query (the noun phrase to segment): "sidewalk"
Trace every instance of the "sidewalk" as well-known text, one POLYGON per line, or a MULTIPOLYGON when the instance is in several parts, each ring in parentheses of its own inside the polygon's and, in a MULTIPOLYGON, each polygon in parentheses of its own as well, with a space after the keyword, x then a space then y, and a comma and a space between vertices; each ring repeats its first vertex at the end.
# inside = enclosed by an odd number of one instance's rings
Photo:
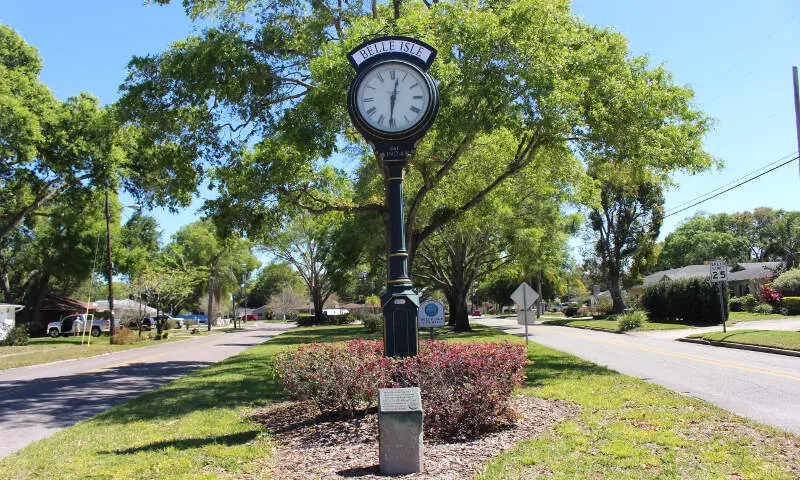
MULTIPOLYGON (((800 317, 789 317, 783 319, 740 322, 732 326, 727 327, 727 331, 744 330, 775 330, 800 331, 800 317)), ((675 340, 693 334, 722 331, 722 325, 707 327, 701 327, 689 329, 667 330, 658 330, 634 332, 627 332, 628 335, 649 337, 675 340)))

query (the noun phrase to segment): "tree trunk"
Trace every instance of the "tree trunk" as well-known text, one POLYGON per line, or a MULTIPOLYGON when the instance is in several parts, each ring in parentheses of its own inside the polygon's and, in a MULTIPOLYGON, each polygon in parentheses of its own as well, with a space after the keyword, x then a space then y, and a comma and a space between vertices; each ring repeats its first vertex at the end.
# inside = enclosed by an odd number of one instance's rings
POLYGON ((537 312, 536 316, 538 320, 543 312, 542 305, 543 294, 542 285, 542 280, 543 274, 542 270, 539 270, 537 278, 538 292, 539 296, 537 300, 537 312))
POLYGON ((30 293, 32 302, 28 306, 30 309, 28 320, 28 329, 31 334, 37 336, 45 333, 46 325, 42 325, 41 316, 41 308, 45 297, 49 289, 49 274, 43 273, 39 279, 35 281, 30 293))
POLYGON ((313 288, 311 292, 315 318, 314 321, 315 324, 320 324, 324 322, 325 318, 323 315, 323 311, 324 301, 321 289, 319 288, 313 288))
POLYGON ((2 286, 3 295, 5 303, 14 303, 11 294, 10 287, 10 283, 8 273, 7 261, 2 261, 2 271, 0 271, 0 286, 2 286))
POLYGON ((211 332, 212 315, 213 311, 214 295, 214 266, 213 263, 210 267, 208 281, 208 294, 207 317, 207 330, 211 332))
POLYGON ((466 290, 459 289, 449 290, 445 294, 448 302, 449 310, 449 325, 453 327, 455 331, 459 332, 468 331, 472 331, 469 321, 468 312, 466 302, 467 294, 466 290))
POLYGON ((610 275, 608 287, 613 301, 613 308, 612 312, 615 314, 623 313, 626 307, 622 298, 620 283, 620 279, 618 275, 610 275))

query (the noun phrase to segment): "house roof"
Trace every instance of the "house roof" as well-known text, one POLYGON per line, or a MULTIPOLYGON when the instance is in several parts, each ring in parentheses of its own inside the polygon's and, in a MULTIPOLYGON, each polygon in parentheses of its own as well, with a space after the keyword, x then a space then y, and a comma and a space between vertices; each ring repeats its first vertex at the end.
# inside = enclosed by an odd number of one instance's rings
POLYGON ((737 281, 769 278, 774 276, 774 270, 779 266, 781 262, 758 262, 756 263, 740 263, 732 265, 729 269, 729 273, 728 277, 729 281, 737 281))
MULTIPOLYGON (((115 313, 120 313, 124 311, 128 312, 137 313, 141 312, 144 315, 156 315, 157 310, 142 303, 128 299, 116 299, 114 302, 114 307, 115 313)), ((108 300, 99 300, 93 303, 95 304, 103 309, 108 309, 108 300)))
POLYGON ((106 311, 107 307, 102 307, 93 302, 87 306, 87 304, 78 300, 53 294, 48 294, 43 300, 40 310, 47 311, 79 311, 94 310, 98 312, 106 311))
MULTIPOLYGON (((742 281, 768 278, 773 275, 773 271, 781 262, 753 262, 751 263, 744 262, 729 265, 729 269, 728 281, 742 281)), ((710 269, 709 265, 690 265, 684 267, 657 272, 644 277, 644 286, 651 285, 664 280, 676 280, 688 278, 705 277, 710 275, 710 269)))

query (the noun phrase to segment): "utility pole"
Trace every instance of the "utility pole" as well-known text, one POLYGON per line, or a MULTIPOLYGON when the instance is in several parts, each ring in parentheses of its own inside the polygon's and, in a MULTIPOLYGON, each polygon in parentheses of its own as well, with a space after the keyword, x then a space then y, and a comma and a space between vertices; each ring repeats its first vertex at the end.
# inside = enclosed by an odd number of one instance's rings
POLYGON ((110 343, 113 344, 113 340, 116 332, 113 309, 114 309, 113 286, 113 268, 111 248, 110 221, 110 215, 108 194, 108 190, 106 188, 105 195, 105 210, 107 233, 106 244, 107 256, 107 269, 108 291, 108 300, 110 324, 109 329, 110 343))
MULTIPOLYGON (((800 156, 800 84, 798 80, 798 69, 797 65, 792 67, 793 73, 794 101, 796 117, 797 140, 798 144, 798 156, 800 156)), ((798 162, 799 173, 800 171, 800 159, 798 162)))

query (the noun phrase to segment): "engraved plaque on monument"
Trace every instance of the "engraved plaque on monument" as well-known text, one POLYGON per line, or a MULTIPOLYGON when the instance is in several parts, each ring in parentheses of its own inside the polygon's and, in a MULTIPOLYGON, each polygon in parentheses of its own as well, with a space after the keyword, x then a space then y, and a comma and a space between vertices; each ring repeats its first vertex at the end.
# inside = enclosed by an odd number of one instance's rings
POLYGON ((423 420, 420 388, 416 387, 406 388, 380 389, 378 406, 379 414, 379 454, 380 472, 390 475, 414 473, 423 471, 423 420))

